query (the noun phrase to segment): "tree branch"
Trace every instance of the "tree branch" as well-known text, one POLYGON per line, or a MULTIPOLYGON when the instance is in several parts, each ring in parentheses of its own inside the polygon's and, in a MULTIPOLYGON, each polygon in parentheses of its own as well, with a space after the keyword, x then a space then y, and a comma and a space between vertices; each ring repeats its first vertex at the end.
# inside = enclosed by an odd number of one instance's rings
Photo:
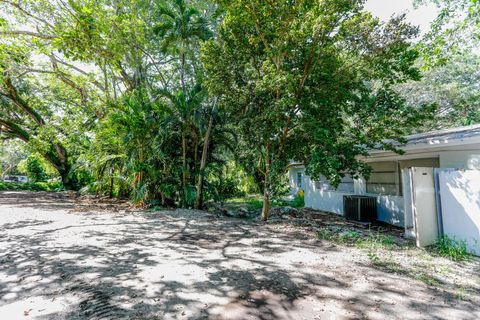
POLYGON ((8 92, 6 96, 7 97, 16 105, 24 111, 31 117, 32 117, 37 124, 41 125, 45 125, 45 122, 41 116, 35 110, 31 108, 25 100, 19 95, 17 90, 13 84, 10 78, 8 76, 4 78, 4 83, 8 92))
MULTIPOLYGON (((55 58, 56 62, 72 69, 86 76, 90 76, 91 75, 87 72, 81 69, 76 66, 61 60, 57 57, 52 54, 53 57, 55 58)), ((103 91, 106 91, 105 87, 102 84, 95 80, 92 80, 92 83, 99 89, 103 91)))
POLYGON ((22 12, 24 14, 40 22, 44 23, 44 24, 52 29, 54 29, 54 26, 47 21, 39 17, 34 15, 26 10, 16 3, 6 0, 2 0, 2 2, 14 7, 15 8, 22 12))
POLYGON ((57 61, 55 56, 52 54, 50 57, 53 69, 60 79, 62 81, 69 86, 79 92, 81 98, 82 104, 86 103, 88 99, 88 95, 85 89, 85 88, 82 87, 78 85, 72 80, 63 72, 59 69, 57 61))
POLYGON ((30 138, 30 136, 28 132, 9 120, 1 119, 0 120, 0 132, 6 128, 9 131, 7 132, 26 142, 28 142, 30 138))
POLYGON ((30 31, 22 30, 14 30, 10 31, 0 31, 0 35, 8 36, 12 36, 12 37, 24 35, 29 36, 35 37, 47 40, 52 40, 56 38, 56 36, 48 35, 30 31))
POLYGON ((123 67, 121 63, 122 62, 118 62, 117 67, 118 67, 120 71, 121 77, 120 79, 123 81, 126 86, 128 90, 128 91, 132 91, 135 87, 135 86, 132 80, 123 67))

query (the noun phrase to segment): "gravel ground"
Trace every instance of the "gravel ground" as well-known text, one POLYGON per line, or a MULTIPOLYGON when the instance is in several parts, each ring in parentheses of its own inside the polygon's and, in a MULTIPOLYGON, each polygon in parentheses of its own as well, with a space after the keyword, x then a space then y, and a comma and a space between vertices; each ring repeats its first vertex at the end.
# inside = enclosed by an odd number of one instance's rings
MULTIPOLYGON (((198 211, 184 210, 154 212, 130 212, 125 205, 97 204, 76 201, 64 194, 0 192, 0 319, 373 319, 480 319, 479 277, 480 265, 477 259, 465 265, 449 264, 451 278, 462 278, 461 292, 434 286, 413 278, 410 273, 390 272, 374 266, 366 253, 360 249, 335 245, 315 238, 304 229, 280 223, 265 224, 220 218, 198 211)), ((429 263, 436 265, 438 260, 431 258, 429 263)))

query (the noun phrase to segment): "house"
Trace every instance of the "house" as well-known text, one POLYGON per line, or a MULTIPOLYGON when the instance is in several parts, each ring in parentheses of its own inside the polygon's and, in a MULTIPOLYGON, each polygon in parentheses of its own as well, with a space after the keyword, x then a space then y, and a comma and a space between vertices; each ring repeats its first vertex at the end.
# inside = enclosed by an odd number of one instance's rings
MULTIPOLYGON (((300 163, 292 163, 289 167, 290 188, 293 194, 302 188, 305 193, 305 206, 312 208, 343 215, 343 195, 369 195, 377 197, 377 219, 396 226, 405 227, 407 233, 415 234, 415 213, 419 214, 422 207, 426 210, 435 211, 431 215, 435 214, 438 218, 434 218, 440 229, 435 232, 442 233, 442 221, 445 217, 440 216, 443 210, 443 215, 454 214, 441 209, 449 204, 442 204, 443 198, 449 199, 454 186, 461 189, 466 200, 459 200, 459 206, 470 209, 465 212, 465 216, 476 215, 468 218, 473 221, 478 221, 478 227, 474 228, 471 232, 479 234, 476 239, 480 239, 480 190, 476 191, 478 181, 480 186, 480 125, 471 126, 431 132, 407 136, 405 145, 398 145, 405 153, 401 155, 390 151, 372 150, 368 157, 361 159, 371 165, 372 171, 369 179, 354 179, 348 176, 343 179, 337 189, 330 185, 327 179, 313 180, 305 174, 305 167, 300 163), (456 183, 451 183, 447 185, 439 185, 446 174, 452 174, 457 171, 456 183), (464 177, 468 176, 472 182, 467 186, 464 177), (441 192, 450 192, 442 198, 441 192), (426 193, 421 195, 416 193, 421 191, 426 193)), ((420 217, 426 217, 428 213, 422 213, 420 217)), ((417 229, 423 227, 417 224, 417 229)), ((460 195, 455 195, 455 200, 460 195)))

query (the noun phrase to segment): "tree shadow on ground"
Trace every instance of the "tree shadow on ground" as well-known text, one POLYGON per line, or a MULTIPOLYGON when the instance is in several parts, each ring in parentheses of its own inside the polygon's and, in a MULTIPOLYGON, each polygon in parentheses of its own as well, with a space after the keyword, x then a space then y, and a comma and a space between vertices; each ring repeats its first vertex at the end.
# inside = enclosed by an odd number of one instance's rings
MULTIPOLYGON (((394 285, 409 278, 360 265, 339 267, 328 269, 323 265, 317 264, 317 260, 341 259, 345 254, 340 248, 306 237, 299 239, 288 233, 281 233, 259 223, 234 220, 220 220, 206 214, 188 215, 176 211, 157 214, 154 219, 147 214, 135 216, 85 216, 83 223, 59 228, 50 220, 41 221, 21 219, 14 223, 0 224, 0 307, 39 295, 50 301, 64 298, 71 302, 67 310, 45 312, 36 319, 262 319, 312 319, 316 316, 324 316, 330 304, 334 304, 340 318, 355 319, 365 317, 369 310, 376 309, 392 318, 402 318, 402 308, 384 301, 411 295, 410 299, 403 302, 405 306, 425 311, 424 318, 441 319, 441 314, 450 309, 458 310, 461 315, 475 315, 471 310, 479 310, 480 303, 445 304, 441 301, 424 301, 394 285), (354 282, 368 274, 371 278, 369 285, 356 286, 354 282), (21 228, 31 231, 18 233, 21 228)), ((411 288, 420 295, 438 296, 438 291, 414 282, 411 288)))
POLYGON ((12 191, 11 191, 0 191, 0 206, 7 206, 11 208, 26 209, 33 209, 47 211, 56 211, 60 210, 80 212, 86 212, 90 211, 95 212, 118 209, 119 208, 127 209, 127 202, 114 199, 109 199, 91 198, 85 199, 79 198, 75 192, 63 192, 59 193, 49 192, 12 191))

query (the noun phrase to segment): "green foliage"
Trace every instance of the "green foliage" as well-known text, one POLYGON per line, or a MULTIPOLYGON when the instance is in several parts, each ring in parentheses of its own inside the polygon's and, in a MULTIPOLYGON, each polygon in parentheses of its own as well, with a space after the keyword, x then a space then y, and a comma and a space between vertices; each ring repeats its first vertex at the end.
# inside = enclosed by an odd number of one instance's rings
POLYGON ((286 200, 283 198, 274 198, 272 201, 272 205, 277 206, 289 206, 295 208, 302 208, 305 206, 304 195, 298 194, 292 199, 294 200, 286 200))
POLYGON ((454 261, 463 261, 468 260, 470 256, 467 249, 466 242, 452 238, 447 236, 443 236, 438 238, 434 246, 432 247, 434 252, 438 254, 443 257, 446 257, 454 261))
POLYGON ((370 230, 367 237, 360 239, 356 244, 357 247, 362 248, 372 249, 375 248, 391 248, 395 246, 396 246, 396 244, 393 237, 389 235, 385 235, 385 234, 379 231, 375 232, 370 230))
POLYGON ((37 154, 32 154, 20 162, 17 167, 20 173, 27 175, 31 182, 44 182, 51 178, 52 178, 58 175, 56 171, 44 158, 37 154))
POLYGON ((419 46, 421 49, 425 68, 432 68, 447 63, 453 56, 461 54, 468 54, 472 51, 476 51, 480 38, 480 2, 477 0, 415 0, 416 4, 433 3, 439 7, 439 13, 436 19, 432 23, 430 32, 428 32, 419 46))
POLYGON ((211 198, 216 201, 223 202, 227 199, 235 197, 238 197, 243 195, 241 191, 239 190, 238 185, 236 179, 229 177, 224 177, 213 181, 207 184, 207 194, 214 191, 211 198))
POLYGON ((41 191, 54 192, 63 191, 64 188, 61 182, 45 182, 23 183, 10 183, 0 182, 0 191, 32 191, 37 192, 41 191))
POLYGON ((369 251, 367 255, 371 263, 375 266, 383 266, 385 265, 382 261, 378 254, 373 251, 369 251))
POLYGON ((16 140, 10 140, 4 141, 0 144, 0 177, 10 174, 19 174, 18 166, 20 162, 28 157, 27 151, 23 142, 16 140))
MULTIPOLYGON (((48 176, 60 175, 65 187, 105 195, 129 198, 139 206, 155 203, 167 206, 202 207, 202 201, 219 201, 248 194, 261 193, 275 204, 303 207, 303 199, 298 198, 287 204, 278 199, 286 193, 285 169, 291 159, 303 161, 313 179, 324 174, 335 186, 346 173, 355 176, 368 174, 368 167, 358 159, 372 148, 395 150, 385 139, 398 139, 427 119, 438 99, 405 103, 397 86, 421 78, 415 62, 419 57, 418 47, 411 44, 418 32, 400 16, 383 23, 364 10, 362 0, 247 1, 133 0, 90 0, 57 2, 48 0, 1 1, 0 43, 0 139, 22 139, 30 153, 40 156, 27 167, 34 180, 45 180, 41 166, 48 176), (45 161, 55 168, 51 174, 44 165, 45 161)), ((449 99, 458 107, 451 117, 468 111, 468 122, 477 121, 475 95, 466 95, 458 85, 449 99)), ((445 96, 447 84, 437 92, 445 96)), ((12 158, 2 164, 18 162, 12 158)))
POLYGON ((315 178, 324 175, 335 185, 339 183, 342 176, 349 173, 353 176, 367 173, 368 169, 357 157, 380 145, 385 149, 394 149, 391 145, 384 143, 385 139, 398 139, 431 112, 431 108, 410 108, 391 87, 412 79, 419 79, 419 71, 414 64, 419 54, 408 40, 416 36, 416 29, 399 17, 382 24, 369 13, 362 10, 362 1, 272 1, 235 1, 219 1, 226 13, 217 37, 206 42, 202 49, 202 59, 206 73, 205 84, 211 94, 217 96, 236 124, 240 137, 238 160, 251 175, 255 177, 266 198, 273 196, 275 187, 280 185, 286 167, 291 158, 306 163, 308 174, 315 178))
POLYGON ((40 160, 36 158, 29 157, 27 160, 26 169, 28 177, 34 182, 45 182, 47 178, 45 171, 42 166, 40 160))
POLYGON ((231 198, 226 201, 229 204, 233 204, 237 206, 244 206, 249 210, 257 210, 261 209, 263 205, 263 201, 257 196, 244 196, 246 197, 231 198))
POLYGON ((443 65, 424 71, 422 79, 419 82, 413 81, 400 85, 396 87, 401 96, 405 97, 407 103, 413 107, 424 105, 433 104, 437 105, 436 116, 423 124, 416 129, 421 132, 436 129, 476 124, 474 123, 480 123, 480 91, 478 84, 480 77, 478 71, 480 67, 480 57, 476 54, 469 53, 465 54, 452 56, 450 60, 443 65))
POLYGON ((421 271, 418 271, 414 273, 413 276, 416 280, 420 281, 430 286, 437 287, 441 285, 440 281, 433 276, 421 271))
POLYGON ((305 202, 304 195, 300 195, 298 193, 290 203, 290 206, 294 208, 303 208, 305 206, 305 202))

